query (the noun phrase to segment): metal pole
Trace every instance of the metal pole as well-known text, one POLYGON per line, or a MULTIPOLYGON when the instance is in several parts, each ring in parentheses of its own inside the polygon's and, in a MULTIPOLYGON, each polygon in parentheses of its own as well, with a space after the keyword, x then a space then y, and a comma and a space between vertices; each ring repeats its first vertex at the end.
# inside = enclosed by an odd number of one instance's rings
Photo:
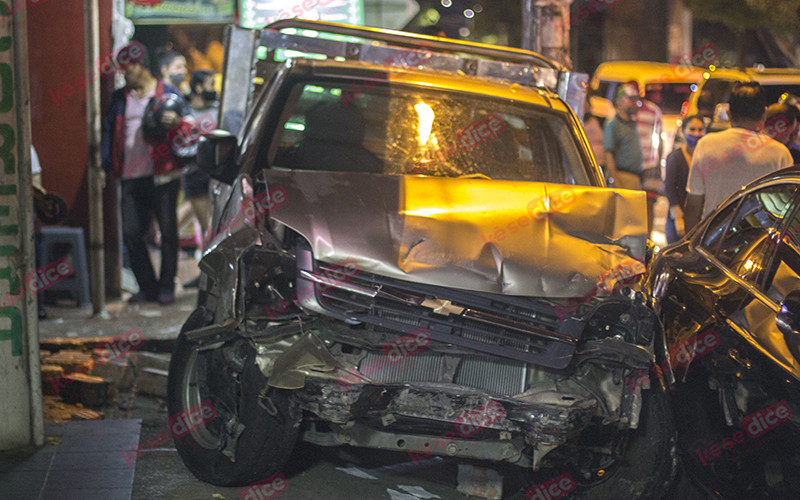
MULTIPOLYGON (((87 111, 87 126, 89 153, 88 158, 87 181, 89 192, 89 232, 91 295, 94 315, 107 316, 105 309, 105 267, 103 219, 103 188, 102 184, 100 148, 102 131, 101 127, 100 82, 99 78, 89 78, 86 87, 87 111)), ((85 21, 86 75, 97 74, 93 66, 99 58, 99 23, 98 0, 84 0, 85 21)))
POLYGON ((522 49, 535 51, 534 46, 538 37, 534 20, 533 4, 534 0, 522 0, 522 22, 521 26, 522 32, 522 49))

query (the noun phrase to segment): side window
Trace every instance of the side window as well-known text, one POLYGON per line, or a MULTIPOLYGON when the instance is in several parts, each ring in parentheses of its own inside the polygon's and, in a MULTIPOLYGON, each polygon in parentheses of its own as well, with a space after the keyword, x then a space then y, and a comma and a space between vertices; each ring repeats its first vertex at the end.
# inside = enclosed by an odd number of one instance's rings
POLYGON ((700 246, 708 250, 711 254, 715 254, 724 233, 727 228, 731 217, 738 203, 731 203, 717 215, 713 221, 708 225, 701 241, 700 246))
POLYGON ((730 224, 722 236, 722 240, 716 255, 719 260, 737 274, 748 281, 757 282, 762 273, 768 266, 777 241, 777 231, 793 206, 797 188, 793 185, 784 184, 769 187, 749 194, 742 199, 730 224))
POLYGON ((601 81, 597 90, 596 95, 611 100, 613 100, 615 90, 619 83, 612 81, 601 81))
POLYGON ((704 107, 713 111, 716 105, 722 102, 728 102, 729 92, 732 87, 733 82, 726 80, 710 79, 705 82, 702 88, 701 93, 698 99, 698 108, 704 107))
POLYGON ((781 242, 778 246, 771 274, 768 278, 765 288, 768 296, 777 303, 781 302, 790 291, 800 289, 800 212, 796 212, 782 234, 781 242))

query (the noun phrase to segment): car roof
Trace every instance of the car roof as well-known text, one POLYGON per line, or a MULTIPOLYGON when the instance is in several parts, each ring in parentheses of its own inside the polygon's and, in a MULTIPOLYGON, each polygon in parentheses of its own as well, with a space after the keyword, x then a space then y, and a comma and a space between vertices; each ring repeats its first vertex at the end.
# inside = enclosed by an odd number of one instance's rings
POLYGON ((703 78, 704 68, 681 66, 660 62, 638 61, 612 61, 600 64, 593 74, 592 85, 595 89, 599 80, 608 80, 620 82, 635 80, 641 83, 695 83, 703 78))
POLYGON ((367 81, 376 79, 446 91, 452 91, 520 101, 566 113, 569 109, 566 103, 556 94, 543 88, 526 86, 515 83, 503 83, 495 79, 489 79, 466 75, 458 75, 448 72, 416 67, 412 68, 405 68, 397 66, 388 67, 357 61, 348 61, 297 59, 294 65, 297 71, 306 71, 317 77, 329 77, 344 78, 356 81, 367 81))
POLYGON ((800 69, 790 68, 749 68, 739 69, 721 68, 709 73, 709 78, 718 79, 733 80, 756 81, 763 85, 776 85, 792 83, 796 84, 800 83, 800 69))
POLYGON ((763 184, 769 183, 778 180, 800 183, 800 163, 765 175, 755 180, 745 187, 747 188, 754 187, 763 184))

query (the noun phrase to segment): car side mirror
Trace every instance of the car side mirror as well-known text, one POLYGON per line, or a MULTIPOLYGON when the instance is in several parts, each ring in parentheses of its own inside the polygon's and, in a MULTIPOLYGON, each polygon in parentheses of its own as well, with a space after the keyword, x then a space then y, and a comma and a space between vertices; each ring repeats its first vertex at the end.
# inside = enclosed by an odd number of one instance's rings
POLYGON ((780 304, 780 309, 776 316, 776 323, 778 328, 784 335, 788 341, 800 342, 800 291, 791 291, 780 304))
POLYGON ((199 140, 197 154, 197 164, 199 169, 207 173, 213 178, 227 184, 232 184, 238 173, 238 166, 235 162, 235 154, 237 146, 237 137, 228 132, 223 130, 214 130, 202 136, 199 140))

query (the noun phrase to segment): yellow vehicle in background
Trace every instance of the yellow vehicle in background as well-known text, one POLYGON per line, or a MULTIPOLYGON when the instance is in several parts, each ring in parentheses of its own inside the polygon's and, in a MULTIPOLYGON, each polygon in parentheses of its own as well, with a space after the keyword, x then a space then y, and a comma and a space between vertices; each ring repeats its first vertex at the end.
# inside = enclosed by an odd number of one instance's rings
POLYGON ((788 68, 745 68, 743 69, 718 69, 706 72, 689 99, 689 104, 683 116, 699 113, 710 118, 714 116, 717 105, 728 103, 731 90, 736 81, 755 81, 759 83, 764 91, 767 104, 777 103, 782 94, 786 93, 800 95, 800 69, 788 68))
MULTIPOLYGON (((684 106, 703 78, 705 70, 699 67, 647 61, 613 61, 600 64, 590 80, 590 102, 595 115, 604 118, 608 118, 614 115, 612 100, 617 88, 620 84, 630 81, 637 81, 641 97, 656 104, 661 109, 663 122, 662 146, 663 158, 671 151, 674 138, 677 131, 684 106)), ((652 147, 658 149, 659 144, 653 144, 652 147)))

